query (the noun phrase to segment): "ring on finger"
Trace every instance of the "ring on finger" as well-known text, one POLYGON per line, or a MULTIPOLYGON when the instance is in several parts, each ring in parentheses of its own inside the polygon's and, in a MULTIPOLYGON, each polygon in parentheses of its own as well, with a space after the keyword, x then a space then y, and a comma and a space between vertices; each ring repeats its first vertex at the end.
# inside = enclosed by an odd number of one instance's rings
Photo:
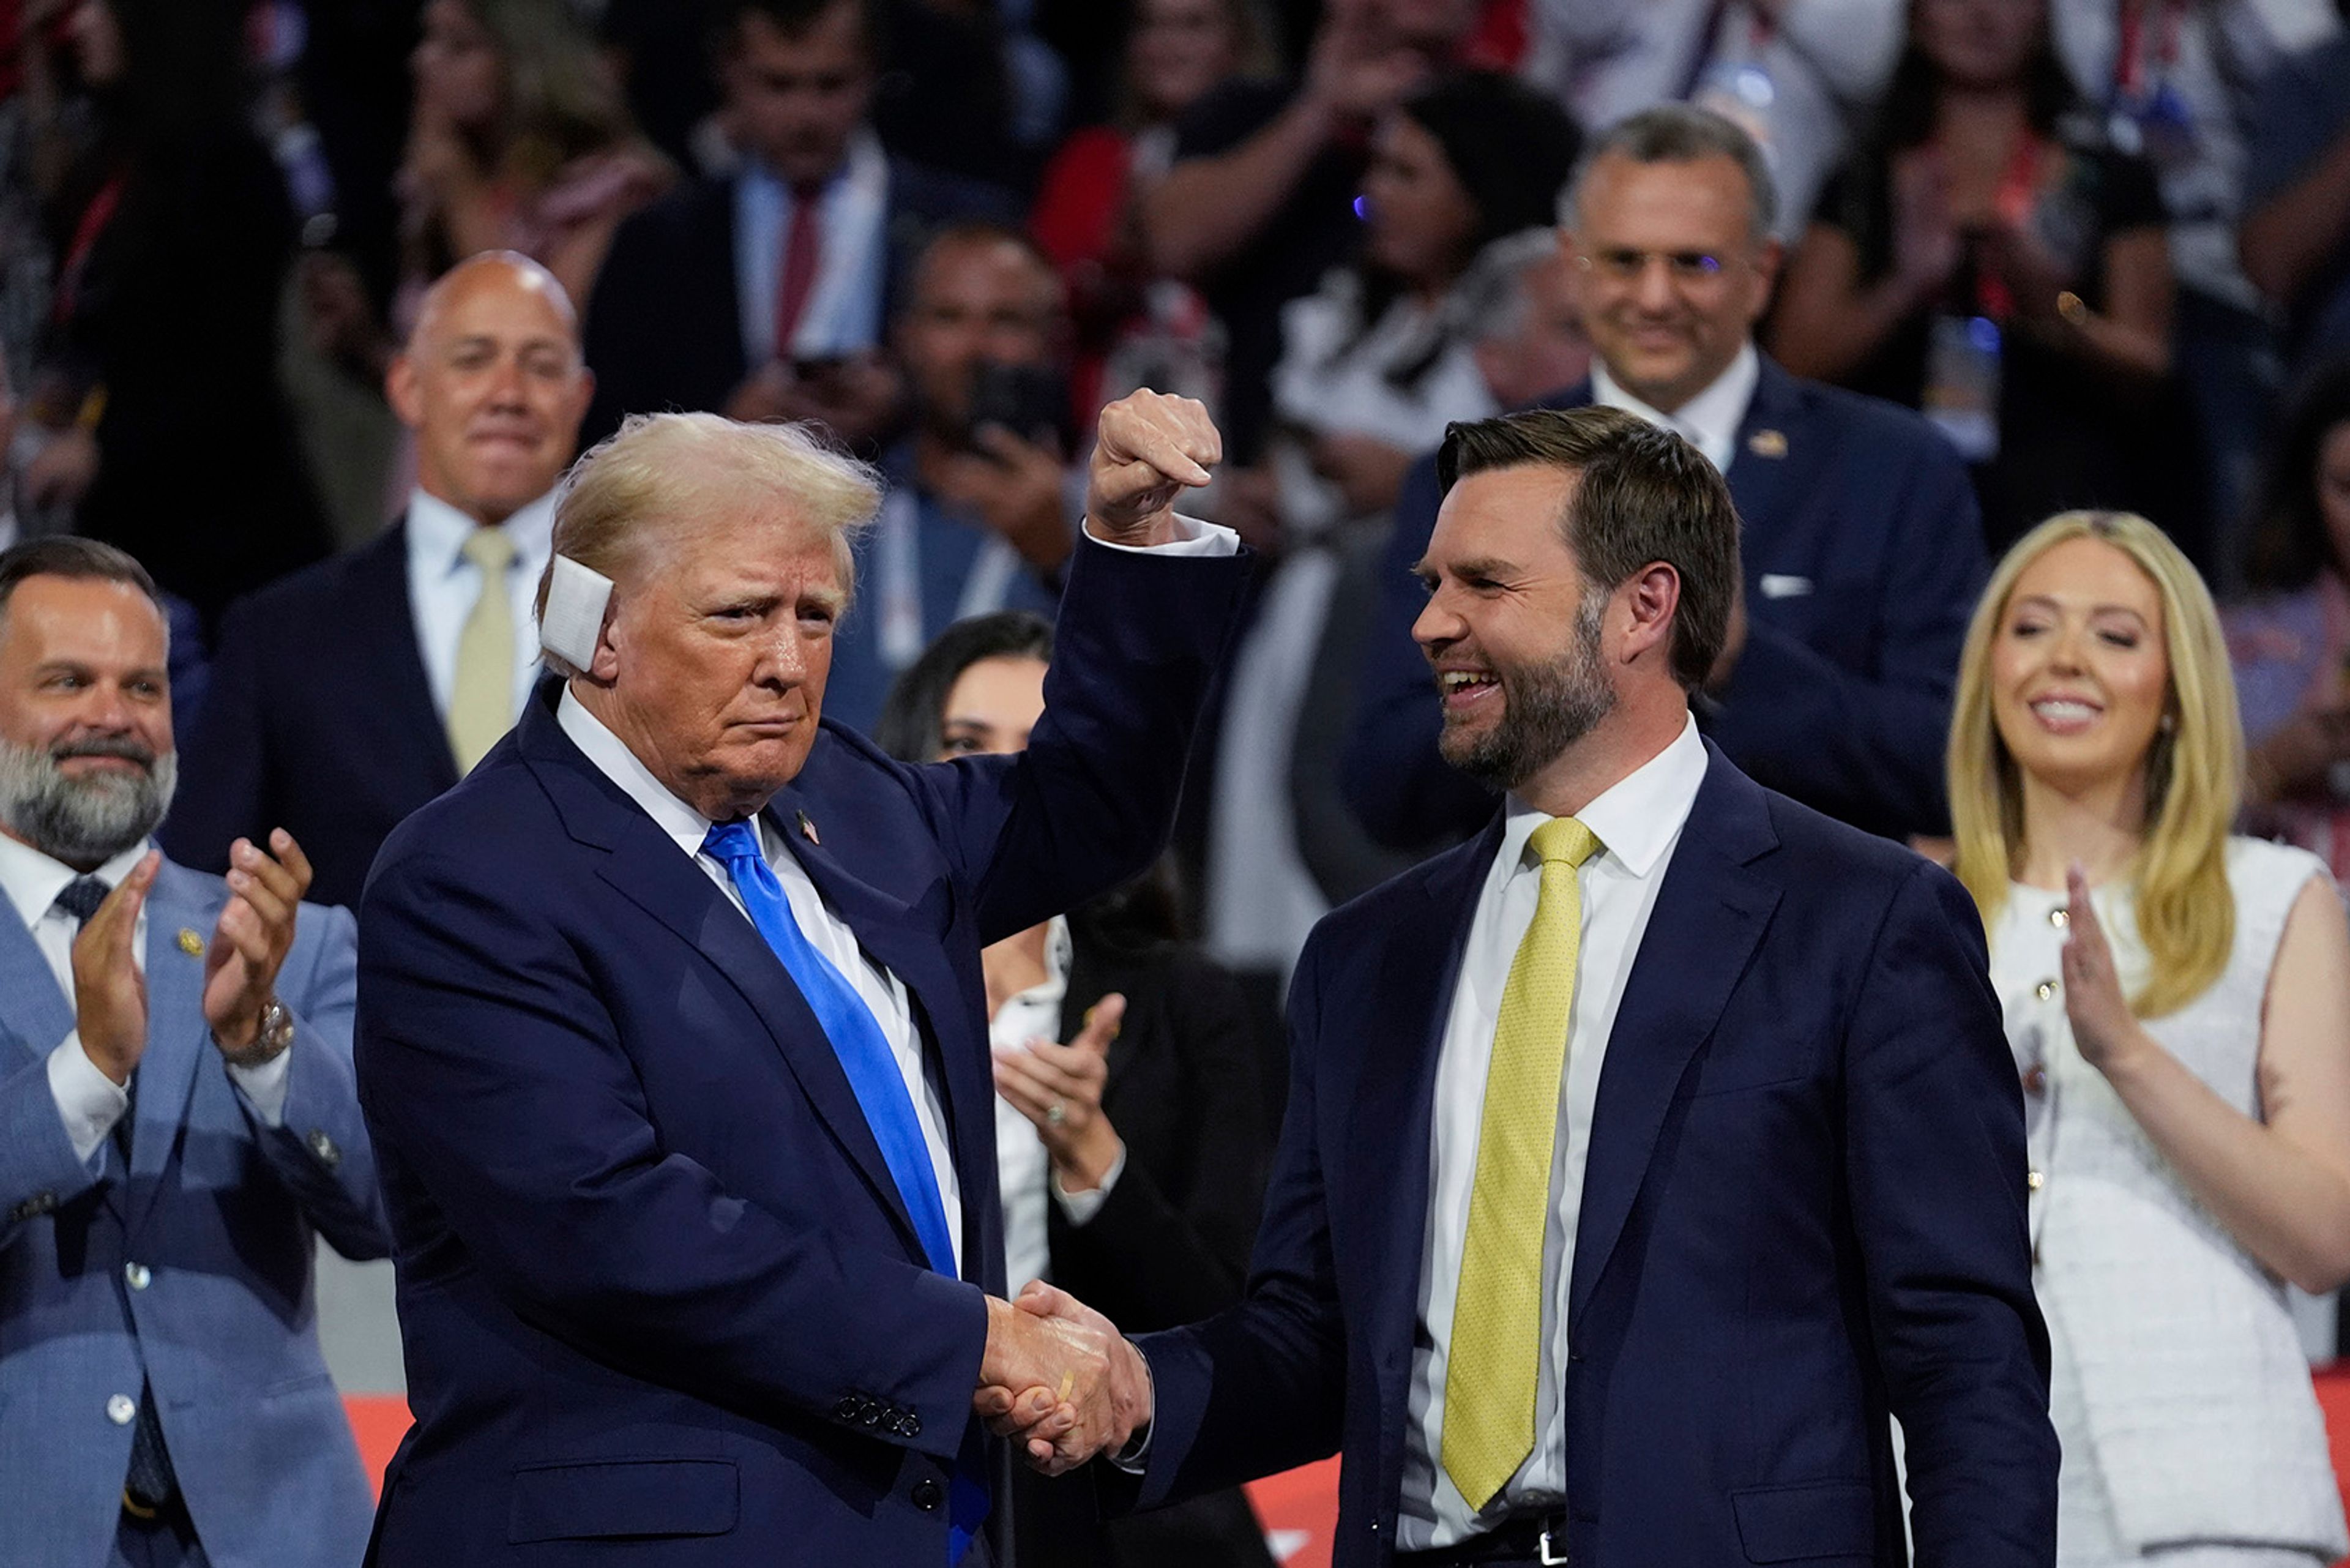
POLYGON ((1047 1121, 1056 1127, 1064 1125, 1066 1119, 1066 1102, 1056 1098, 1047 1108, 1045 1115, 1047 1121))

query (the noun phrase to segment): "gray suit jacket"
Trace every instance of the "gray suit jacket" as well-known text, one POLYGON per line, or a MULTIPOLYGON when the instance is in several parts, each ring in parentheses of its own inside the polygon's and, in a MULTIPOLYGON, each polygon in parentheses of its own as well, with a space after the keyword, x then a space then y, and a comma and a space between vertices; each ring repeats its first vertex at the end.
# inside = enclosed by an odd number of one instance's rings
POLYGON ((148 900, 146 951, 151 1035, 139 1078, 130 1169, 110 1140, 85 1163, 76 1158, 47 1082, 46 1058, 74 1024, 73 1007, 14 912, 0 919, 0 1507, 10 1563, 42 1567, 103 1563, 115 1531, 133 1429, 109 1403, 151 1384, 173 1464, 203 1546, 214 1568, 348 1568, 364 1552, 371 1509, 369 1484, 316 1337, 311 1264, 315 1235, 351 1258, 383 1256, 389 1245, 369 1143, 357 1107, 349 1054, 355 998, 355 927, 348 911, 305 905, 276 991, 297 1019, 282 1126, 269 1128, 232 1084, 201 1012, 204 957, 227 892, 222 881, 165 862, 148 900))

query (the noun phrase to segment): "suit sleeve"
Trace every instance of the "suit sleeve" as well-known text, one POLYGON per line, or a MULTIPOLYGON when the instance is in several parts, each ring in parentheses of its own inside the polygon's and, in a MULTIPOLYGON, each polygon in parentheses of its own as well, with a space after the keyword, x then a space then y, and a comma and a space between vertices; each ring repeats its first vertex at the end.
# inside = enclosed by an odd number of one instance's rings
POLYGON ((239 1101, 262 1157, 317 1231, 342 1255, 356 1262, 389 1256, 390 1245, 373 1153, 359 1111, 351 1059, 357 980, 356 924, 347 909, 306 906, 300 915, 319 935, 296 951, 306 960, 299 976, 280 972, 279 993, 296 1020, 296 1037, 288 1047, 286 1093, 277 1125, 270 1126, 241 1094, 239 1101))
POLYGON ((417 1187, 501 1296, 523 1318, 599 1360, 716 1404, 764 1416, 829 1417, 843 1392, 857 1388, 920 1416, 918 1431, 869 1435, 951 1459, 967 1427, 986 1334, 983 1293, 898 1257, 844 1244, 823 1213, 777 1211, 729 1190, 708 1168, 665 1148, 588 959, 543 910, 561 898, 532 899, 484 885, 479 868, 428 851, 380 862, 367 897, 360 949, 359 1093, 390 1191, 417 1187))
POLYGON ((911 770, 924 811, 960 879, 974 898, 982 941, 993 942, 1071 909, 1146 869, 1170 840, 1191 743, 1211 682, 1223 661, 1248 570, 1247 555, 1182 556, 1111 548, 1087 536, 1072 557, 1045 689, 1046 707, 1025 752, 1012 760, 979 759, 911 770))
POLYGON ((253 604, 247 600, 229 611, 195 724, 184 738, 179 789, 158 836, 171 859, 189 868, 220 874, 227 870, 230 846, 241 836, 261 843, 272 825, 267 788, 266 695, 264 672, 273 666, 253 604))
POLYGON ((1918 1568, 2047 1568, 2054 1538, 2058 1448, 2048 1416, 2049 1341, 2032 1286, 2025 1181, 2028 1161, 2018 1080, 1989 981, 1981 929, 1971 902, 1955 879, 1922 860, 1900 888, 1881 927, 1846 1046, 1847 1177, 1877 1351, 1904 1439, 1918 1568))
POLYGON ((1386 552, 1378 570, 1375 609, 1363 641, 1352 733, 1345 752, 1344 797, 1370 838, 1391 849, 1417 849, 1469 836, 1490 818, 1498 804, 1494 794, 1444 762, 1437 748, 1442 721, 1428 662, 1410 635, 1426 597, 1412 571, 1431 539, 1440 496, 1433 454, 1415 462, 1400 491, 1386 552))
POLYGON ((1145 1471, 1137 1487, 1113 1476, 1100 1478, 1106 1501, 1149 1508, 1324 1459, 1339 1446, 1343 1411, 1347 1345, 1328 1223, 1328 1196, 1321 1164, 1315 1067, 1319 1036, 1318 941, 1309 941, 1297 969, 1290 1004, 1293 1052, 1291 1088, 1246 1296, 1240 1304, 1202 1324, 1137 1339, 1153 1378, 1154 1409, 1145 1471))
POLYGON ((26 1223, 76 1199, 99 1182, 99 1162, 78 1158, 50 1085, 47 1048, 21 1053, 24 1064, 0 1081, 0 1256, 4 1256, 26 1223))
MULTIPOLYGON (((1166 1051, 1180 1062, 1181 1095, 1136 1114, 1166 1118, 1166 1158, 1159 1168, 1133 1158, 1133 1138, 1126 1168, 1088 1222, 1071 1226, 1055 1206, 1049 1215, 1055 1279, 1128 1331, 1192 1322, 1229 1306, 1240 1297, 1263 1195, 1269 1149, 1244 1002, 1232 978, 1202 961, 1172 963, 1160 973, 1166 1051)), ((1114 1095, 1107 1110, 1114 1127, 1124 1114, 1114 1095)))
POLYGON ((1872 675, 1857 674, 1819 655, 1793 636, 1757 620, 1708 728, 1718 744, 1758 780, 1843 820, 1893 836, 1948 831, 1943 756, 1960 647, 1986 570, 1979 510, 1964 466, 1939 439, 1919 431, 1906 472, 1888 477, 1887 492, 1902 500, 1882 555, 1887 566, 1875 600, 1877 666, 1872 675))

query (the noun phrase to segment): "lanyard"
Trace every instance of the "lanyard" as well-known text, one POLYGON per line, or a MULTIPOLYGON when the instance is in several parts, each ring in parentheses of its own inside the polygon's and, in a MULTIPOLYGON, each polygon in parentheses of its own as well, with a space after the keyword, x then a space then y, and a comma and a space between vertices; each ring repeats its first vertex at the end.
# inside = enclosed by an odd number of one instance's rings
MULTIPOLYGON (((2045 147, 2043 138, 2029 130, 2020 137, 1995 193, 1992 210, 2001 223, 2018 227, 2028 219, 2036 201, 2045 147)), ((1979 267, 1975 280, 1979 312, 1996 321, 2004 321, 2015 312, 2015 299, 2004 278, 1979 267)))

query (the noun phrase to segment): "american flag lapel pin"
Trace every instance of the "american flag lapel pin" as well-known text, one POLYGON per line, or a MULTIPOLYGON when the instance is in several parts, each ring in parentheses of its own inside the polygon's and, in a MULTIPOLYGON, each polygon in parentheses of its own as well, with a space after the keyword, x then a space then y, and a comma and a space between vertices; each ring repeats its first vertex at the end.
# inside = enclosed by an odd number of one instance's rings
POLYGON ((820 846, 821 841, 815 825, 805 810, 796 814, 797 826, 804 837, 813 845, 820 846))

